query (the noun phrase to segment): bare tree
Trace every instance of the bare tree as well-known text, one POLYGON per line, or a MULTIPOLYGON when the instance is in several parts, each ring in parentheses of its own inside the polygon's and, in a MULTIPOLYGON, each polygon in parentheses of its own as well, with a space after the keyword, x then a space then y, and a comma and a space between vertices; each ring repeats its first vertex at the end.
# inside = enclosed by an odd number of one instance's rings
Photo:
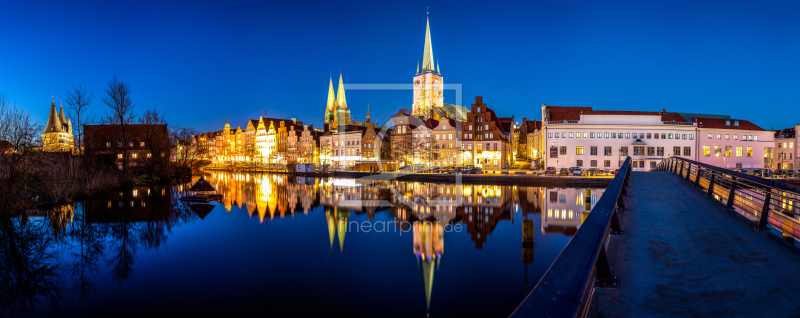
POLYGON ((153 178, 158 170, 165 168, 169 165, 169 157, 171 145, 166 120, 165 122, 164 113, 159 113, 155 107, 151 110, 147 108, 138 121, 141 128, 141 132, 148 148, 150 155, 143 159, 146 167, 151 178, 153 178))
POLYGON ((135 105, 131 99, 131 91, 128 83, 119 80, 116 75, 107 84, 105 91, 107 96, 103 98, 103 103, 110 108, 103 119, 105 123, 116 127, 119 133, 118 140, 122 141, 123 161, 123 166, 128 167, 128 135, 129 125, 134 123, 136 116, 134 109, 135 105))
POLYGON ((33 174, 41 152, 35 149, 41 142, 42 125, 34 119, 33 115, 30 111, 22 109, 10 102, 5 93, 0 93, 0 148, 0 194, 0 210, 18 210, 14 207, 25 208, 17 205, 25 202, 18 197, 24 189, 26 180, 33 174))
POLYGON ((78 151, 76 152, 83 155, 83 125, 88 124, 94 121, 94 116, 87 107, 92 104, 94 91, 88 91, 82 88, 82 85, 74 86, 66 92, 66 98, 65 102, 70 106, 70 116, 73 120, 73 134, 77 136, 75 139, 75 147, 78 151))
POLYGON ((199 168, 201 165, 197 152, 197 147, 195 137, 199 133, 194 127, 180 126, 172 126, 170 129, 170 138, 174 150, 175 148, 173 165, 175 169, 175 172, 174 176, 178 179, 191 178, 192 170, 199 168))

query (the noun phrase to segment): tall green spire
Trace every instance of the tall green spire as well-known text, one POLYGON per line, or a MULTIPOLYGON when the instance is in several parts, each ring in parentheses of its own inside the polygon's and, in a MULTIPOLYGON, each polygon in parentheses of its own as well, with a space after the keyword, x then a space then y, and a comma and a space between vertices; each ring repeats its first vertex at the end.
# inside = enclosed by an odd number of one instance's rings
POLYGON ((336 101, 339 104, 337 105, 339 109, 347 109, 347 105, 345 97, 345 92, 343 84, 342 74, 340 72, 340 77, 338 87, 336 101))
POLYGON ((329 77, 329 90, 328 94, 327 101, 326 111, 331 112, 329 111, 333 111, 336 104, 336 100, 335 96, 334 89, 332 82, 332 78, 329 77))
POLYGON ((429 72, 434 72, 435 68, 432 50, 429 21, 429 17, 425 19, 427 20, 426 27, 425 42, 423 58, 422 69, 422 73, 429 72))

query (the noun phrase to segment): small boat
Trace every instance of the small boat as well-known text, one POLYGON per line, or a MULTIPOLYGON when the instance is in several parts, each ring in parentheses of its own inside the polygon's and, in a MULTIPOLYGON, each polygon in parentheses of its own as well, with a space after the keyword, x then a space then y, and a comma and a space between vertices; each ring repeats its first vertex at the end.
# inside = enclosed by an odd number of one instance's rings
POLYGON ((215 191, 215 188, 201 176, 201 177, 188 191, 195 192, 204 192, 192 195, 188 195, 180 198, 181 201, 200 202, 208 202, 218 200, 223 198, 223 196, 218 194, 210 193, 203 193, 206 192, 211 192, 215 191))

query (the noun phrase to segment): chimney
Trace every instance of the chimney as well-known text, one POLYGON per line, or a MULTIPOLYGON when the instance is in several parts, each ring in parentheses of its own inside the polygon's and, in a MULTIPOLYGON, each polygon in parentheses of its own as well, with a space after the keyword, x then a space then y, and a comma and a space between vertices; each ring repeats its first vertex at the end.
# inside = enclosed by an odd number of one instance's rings
POLYGON ((662 113, 666 113, 666 109, 662 109, 662 113))
POLYGON ((296 118, 291 118, 292 122, 295 123, 296 123, 296 118))

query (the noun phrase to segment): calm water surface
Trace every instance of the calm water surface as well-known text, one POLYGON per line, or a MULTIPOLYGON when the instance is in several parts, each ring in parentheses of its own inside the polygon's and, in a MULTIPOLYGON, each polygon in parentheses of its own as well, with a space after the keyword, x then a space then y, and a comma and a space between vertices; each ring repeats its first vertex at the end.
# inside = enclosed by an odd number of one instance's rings
POLYGON ((79 317, 84 316, 257 316, 442 317, 507 317, 525 297, 580 226, 582 220, 602 193, 602 189, 555 188, 394 182, 374 183, 351 179, 317 179, 285 176, 215 172, 205 174, 225 200, 205 205, 178 202, 185 186, 128 189, 99 199, 78 203, 24 219, 6 220, 0 224, 3 287, 1 296, 2 315, 79 317), (535 244, 523 248, 523 220, 533 220, 535 244))

